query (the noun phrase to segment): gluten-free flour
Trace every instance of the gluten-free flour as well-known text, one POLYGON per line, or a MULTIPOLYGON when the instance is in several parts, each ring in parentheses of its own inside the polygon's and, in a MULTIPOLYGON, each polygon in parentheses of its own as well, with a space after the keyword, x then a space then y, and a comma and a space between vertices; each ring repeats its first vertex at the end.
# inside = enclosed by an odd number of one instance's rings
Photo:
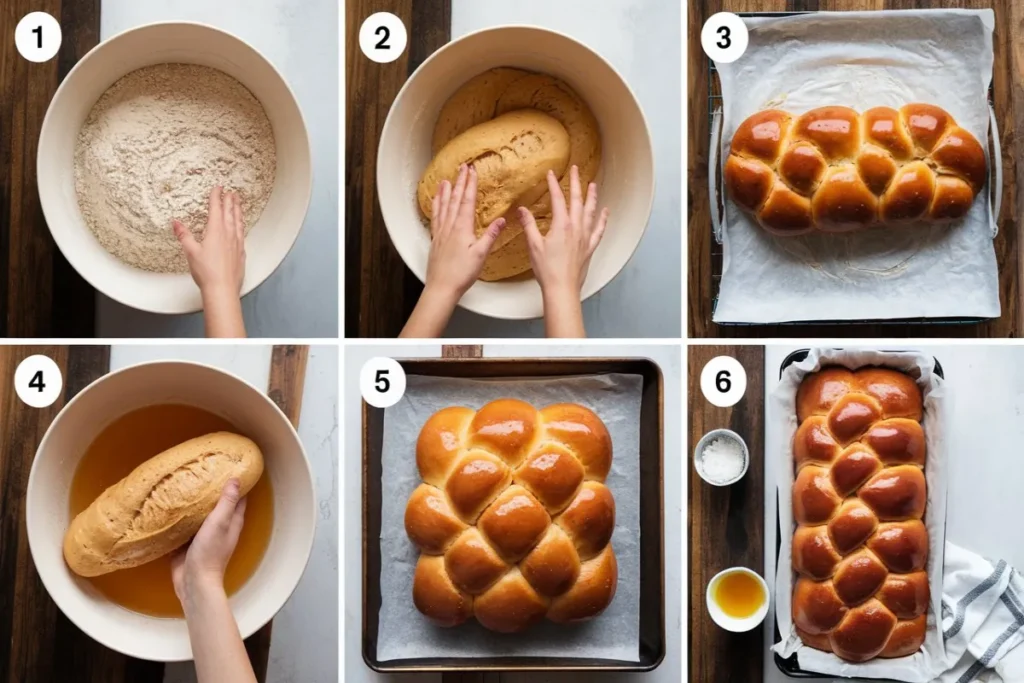
POLYGON ((246 231, 260 218, 273 189, 276 167, 275 143, 271 125, 259 101, 239 81, 211 67, 182 64, 163 64, 135 70, 114 83, 97 101, 79 133, 75 154, 75 182, 80 208, 90 229, 107 250, 131 266, 154 272, 188 272, 188 266, 182 250, 173 233, 172 220, 179 220, 201 241, 206 225, 209 194, 217 184, 240 194, 246 231))

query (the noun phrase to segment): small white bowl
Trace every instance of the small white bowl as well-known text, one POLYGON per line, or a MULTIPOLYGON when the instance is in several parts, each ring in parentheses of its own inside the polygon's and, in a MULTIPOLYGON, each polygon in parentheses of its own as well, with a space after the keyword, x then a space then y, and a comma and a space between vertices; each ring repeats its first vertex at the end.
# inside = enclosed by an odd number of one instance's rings
POLYGON ((747 445, 740 435, 731 430, 722 428, 710 431, 700 439, 694 450, 694 465, 697 472, 704 481, 713 486, 727 486, 735 483, 742 479, 745 475, 749 466, 749 453, 747 445), (723 438, 732 440, 740 445, 743 453, 743 466, 739 475, 732 479, 724 482, 711 480, 704 472, 702 462, 702 454, 705 447, 716 438, 723 438))
POLYGON ((64 257, 92 287, 124 305, 153 313, 176 314, 198 311, 202 306, 200 294, 189 274, 153 273, 129 266, 108 252, 97 240, 85 222, 78 203, 74 175, 74 155, 78 134, 90 111, 102 94, 122 76, 144 67, 164 63, 190 63, 215 68, 238 80, 260 101, 273 128, 277 157, 276 181, 265 210, 246 238, 247 261, 242 295, 247 294, 269 277, 289 253, 305 220, 312 189, 311 151, 306 127, 295 96, 281 74, 259 52, 239 38, 211 26, 192 22, 160 22, 133 28, 101 42, 79 61, 60 85, 49 106, 41 129, 37 155, 39 196, 47 224, 64 257))
MULTIPOLYGON (((391 107, 381 133, 377 161, 377 190, 383 218, 394 246, 412 272, 425 281, 430 239, 419 212, 415 193, 421 176, 430 161, 433 130, 442 105, 456 90, 473 77, 492 68, 506 66, 548 74, 566 81, 588 105, 599 123, 602 141, 602 160, 598 178, 600 204, 609 208, 611 219, 600 246, 595 250, 581 294, 582 301, 600 291, 625 267, 644 234, 651 212, 655 188, 653 147, 645 117, 637 99, 621 75, 608 62, 590 48, 564 34, 534 26, 507 26, 483 29, 454 40, 432 54, 407 80, 391 107)), ((542 292, 535 278, 521 280, 474 283, 459 303, 464 308, 493 318, 526 319, 543 316, 542 292)))
POLYGON ((62 541, 70 522, 69 491, 78 463, 93 440, 110 422, 131 411, 148 405, 174 403, 189 404, 223 416, 259 445, 265 458, 264 476, 271 477, 274 505, 273 527, 265 554, 253 575, 229 600, 242 637, 248 637, 272 619, 290 597, 304 571, 312 548, 317 516, 312 473, 302 445, 289 420, 266 395, 238 377, 209 366, 183 361, 160 361, 135 365, 106 375, 85 388, 59 412, 40 443, 29 475, 26 498, 27 536, 32 557, 43 584, 59 608, 82 631, 105 646, 135 658, 164 662, 189 660, 193 657, 184 619, 156 618, 131 611, 110 601, 87 580, 74 575, 63 560, 62 541))
POLYGON ((763 622, 768 611, 770 602, 770 593, 766 581, 757 573, 745 567, 733 567, 724 570, 715 575, 708 584, 706 591, 706 603, 709 615, 716 624, 726 630, 733 632, 746 632, 755 628, 763 622), (754 577, 760 585, 764 595, 764 602, 757 612, 747 618, 739 619, 726 614, 715 601, 713 595, 714 589, 722 577, 734 573, 742 573, 754 577))

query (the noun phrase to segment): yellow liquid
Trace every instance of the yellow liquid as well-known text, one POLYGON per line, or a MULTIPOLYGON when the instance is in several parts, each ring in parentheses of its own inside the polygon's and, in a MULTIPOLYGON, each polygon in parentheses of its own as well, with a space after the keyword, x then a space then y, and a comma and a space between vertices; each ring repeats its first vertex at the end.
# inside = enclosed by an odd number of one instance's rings
POLYGON ((764 591, 759 581, 752 576, 743 572, 732 572, 722 577, 718 582, 713 592, 714 600, 726 615, 739 619, 751 617, 761 608, 765 600, 764 591))
MULTIPOLYGON (((214 414, 192 406, 178 405, 155 405, 139 409, 120 417, 102 431, 91 444, 79 464, 72 481, 70 496, 70 511, 72 518, 86 508, 105 490, 125 477, 140 464, 165 450, 190 439, 217 431, 239 432, 230 422, 214 414)), ((171 581, 170 554, 143 565, 87 579, 110 600, 130 610, 156 617, 182 617, 183 613, 171 581)), ((269 475, 265 472, 248 495, 244 527, 225 574, 225 588, 229 595, 237 591, 255 572, 267 548, 273 524, 273 495, 269 475)))

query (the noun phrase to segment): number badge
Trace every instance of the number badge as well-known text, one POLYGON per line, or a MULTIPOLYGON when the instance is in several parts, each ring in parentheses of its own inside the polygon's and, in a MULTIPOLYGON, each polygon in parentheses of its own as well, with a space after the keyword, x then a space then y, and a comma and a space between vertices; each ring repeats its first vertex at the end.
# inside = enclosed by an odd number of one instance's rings
POLYGON ((378 12, 368 17, 361 26, 359 34, 359 44, 364 55, 373 61, 380 63, 387 63, 395 61, 404 53, 407 43, 407 34, 406 27, 398 16, 388 12, 378 12))
POLYGON ((48 13, 39 11, 27 14, 18 24, 15 30, 15 41, 18 52, 28 61, 39 63, 48 61, 57 55, 62 42, 62 32, 59 22, 48 13))
POLYGON ((35 408, 43 408, 51 405, 60 397, 63 387, 62 373, 56 363, 48 357, 43 355, 33 355, 23 359, 16 369, 14 379, 15 389, 18 396, 25 404, 35 408))
POLYGON ((704 367, 701 373, 700 382, 702 392, 707 400, 714 405, 720 407, 729 407, 738 403, 745 393, 747 381, 744 367, 734 358, 729 356, 718 356, 709 361, 704 367))
POLYGON ((732 63, 741 57, 747 48, 749 39, 748 30, 741 17, 735 14, 727 12, 720 12, 711 16, 705 23, 702 29, 701 36, 702 47, 709 58, 718 63, 732 63))
POLYGON ((392 358, 382 357, 375 357, 366 362, 363 366, 360 373, 360 389, 363 399, 372 406, 379 408, 389 407, 397 403, 403 396, 406 388, 406 377, 402 366, 392 358))

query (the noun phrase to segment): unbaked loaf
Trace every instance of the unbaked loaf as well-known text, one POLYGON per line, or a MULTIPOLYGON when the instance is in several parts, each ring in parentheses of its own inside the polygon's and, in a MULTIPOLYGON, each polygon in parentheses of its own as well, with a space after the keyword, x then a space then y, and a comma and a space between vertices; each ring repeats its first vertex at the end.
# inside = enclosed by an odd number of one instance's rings
POLYGON ((446 408, 429 417, 417 441, 417 464, 424 483, 414 490, 406 506, 405 525, 409 538, 422 551, 414 573, 412 600, 419 611, 441 626, 454 626, 474 617, 486 628, 501 632, 518 632, 545 618, 560 623, 584 620, 598 615, 612 602, 617 586, 617 562, 610 542, 615 524, 615 505, 611 492, 603 483, 611 467, 612 443, 606 427, 591 410, 576 404, 555 404, 539 410, 527 403, 510 398, 490 402, 477 411, 464 407, 446 408))
MULTIPOLYGON (((601 161, 601 139, 597 121, 587 104, 563 81, 551 76, 513 68, 500 67, 483 72, 462 85, 443 105, 436 122, 432 140, 434 159, 421 179, 417 192, 418 204, 427 222, 431 216, 430 198, 436 193, 441 180, 456 181, 459 164, 469 161, 464 154, 445 154, 445 147, 458 139, 459 147, 485 149, 488 145, 471 142, 478 135, 489 136, 495 131, 479 126, 511 112, 531 111, 546 115, 559 123, 568 135, 568 161, 551 168, 558 176, 563 193, 567 195, 569 186, 569 167, 578 165, 581 184, 584 188, 597 177, 601 161), (447 156, 444 162, 437 161, 442 154, 447 156)), ((484 168, 478 167, 478 196, 477 229, 479 235, 496 217, 505 216, 506 225, 485 262, 480 278, 489 281, 502 280, 528 272, 531 268, 522 227, 516 211, 520 205, 531 209, 541 234, 546 234, 551 222, 551 205, 546 183, 528 185, 538 170, 546 174, 548 161, 531 152, 529 156, 517 162, 517 166, 530 171, 530 179, 516 179, 515 185, 529 188, 519 195, 507 190, 492 199, 483 187, 498 188, 511 172, 503 170, 503 164, 491 164, 484 168)))
POLYGON ((190 540, 216 505, 227 482, 233 478, 238 478, 242 497, 250 491, 263 473, 264 463, 262 453, 256 444, 248 438, 228 432, 217 432, 192 439, 166 450, 143 463, 122 480, 105 491, 86 509, 75 517, 64 537, 63 552, 68 566, 78 575, 92 577, 145 564, 175 550, 190 540))
POLYGON ((828 368, 806 377, 797 392, 798 429, 792 443, 796 472, 792 495, 795 530, 792 546, 792 567, 797 576, 792 598, 792 618, 802 642, 810 647, 831 652, 848 661, 862 662, 878 657, 903 657, 919 651, 925 639, 929 598, 927 563, 930 541, 923 521, 927 499, 924 469, 926 454, 921 391, 912 377, 890 369, 867 368, 852 372, 844 368, 828 368))
POLYGON ((724 171, 725 185, 734 202, 751 213, 766 231, 781 236, 801 235, 814 231, 841 232, 880 224, 895 225, 922 221, 945 222, 964 217, 984 185, 987 173, 986 154, 976 138, 957 124, 948 112, 931 104, 908 104, 898 110, 888 107, 874 107, 861 114, 845 106, 830 106, 814 109, 798 116, 778 109, 760 111, 747 118, 734 133, 724 171))

